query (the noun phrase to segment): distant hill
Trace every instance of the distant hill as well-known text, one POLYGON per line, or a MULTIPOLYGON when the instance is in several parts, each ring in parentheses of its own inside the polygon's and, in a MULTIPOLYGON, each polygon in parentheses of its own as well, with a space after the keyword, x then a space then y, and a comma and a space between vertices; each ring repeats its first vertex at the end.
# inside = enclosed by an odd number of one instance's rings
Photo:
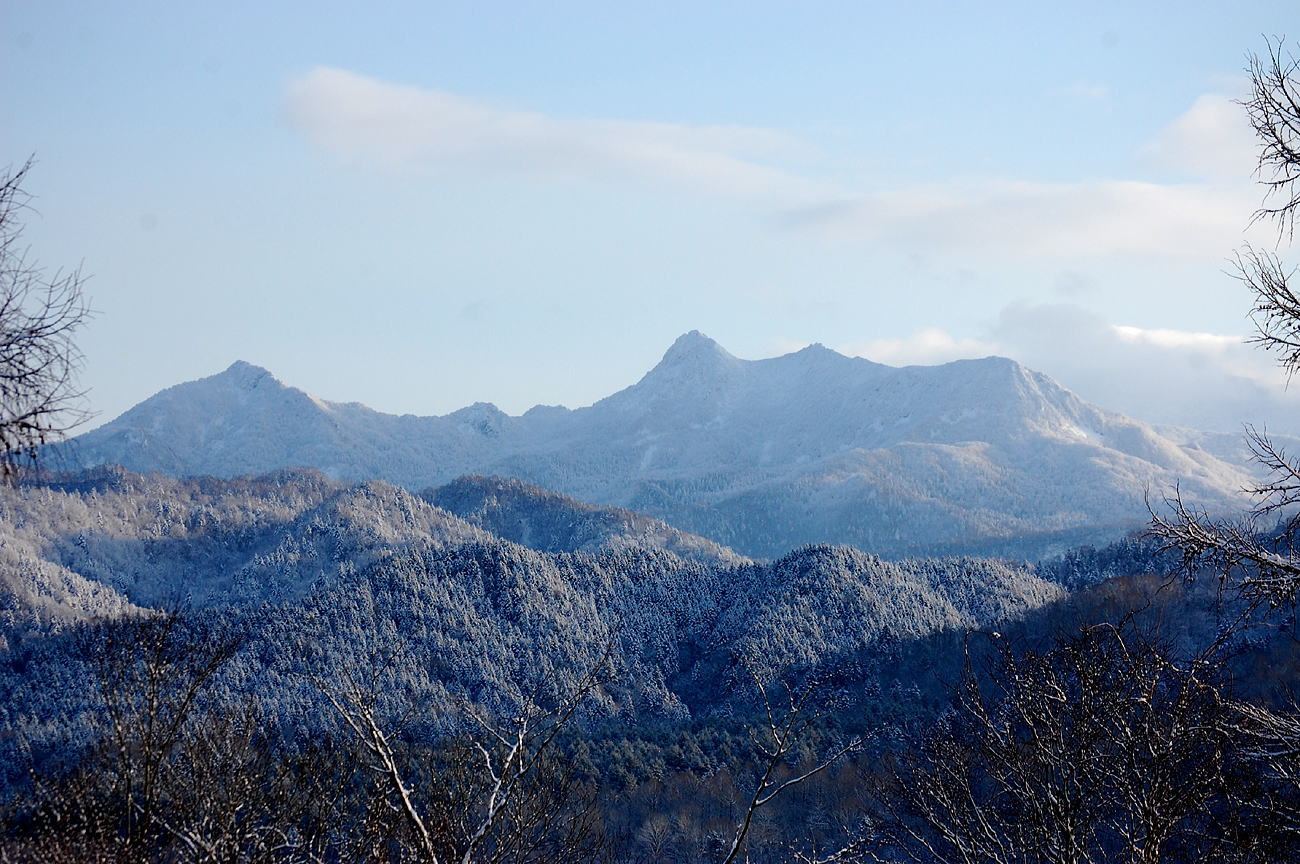
POLYGON ((419 497, 503 539, 543 552, 601 552, 632 546, 657 548, 706 564, 748 564, 748 559, 719 544, 674 528, 661 521, 622 508, 596 507, 515 479, 467 475, 443 486, 423 491, 419 497))
POLYGON ((205 606, 284 600, 301 597, 348 574, 414 549, 425 551, 508 541, 543 552, 595 553, 622 550, 663 551, 705 564, 733 567, 750 560, 720 545, 627 511, 597 508, 515 481, 468 476, 420 497, 381 481, 349 485, 310 469, 286 470, 250 478, 173 478, 162 474, 136 475, 114 466, 0 490, 0 594, 13 611, 53 620, 76 620, 180 602, 205 606))
POLYGON ((991 550, 1032 556, 1112 537, 1146 520, 1146 490, 1157 496, 1178 484, 1186 497, 1211 510, 1236 511, 1250 478, 1232 450, 1182 430, 1163 430, 1089 404, 1045 376, 1004 358, 959 361, 938 366, 894 368, 842 355, 818 345, 774 359, 739 360, 703 334, 691 332, 678 339, 655 368, 634 385, 585 408, 536 407, 516 418, 482 402, 440 418, 381 414, 362 405, 325 402, 280 382, 265 370, 241 362, 212 377, 165 389, 105 425, 61 446, 55 457, 84 467, 116 462, 134 471, 231 477, 305 465, 348 481, 382 479, 414 490, 439 486, 467 473, 514 478, 595 504, 642 512, 751 556, 769 558, 806 543, 842 543, 887 556, 991 550))
MULTIPOLYGON (((310 471, 279 472, 254 478, 185 480, 103 470, 0 491, 0 673, 0 703, 0 725, 7 709, 69 712, 66 702, 92 698, 74 680, 87 658, 56 638, 93 619, 180 604, 215 631, 249 635, 222 693, 260 696, 268 709, 289 717, 314 702, 311 672, 329 676, 367 668, 379 653, 399 663, 394 680, 429 702, 432 717, 464 697, 484 704, 515 699, 541 674, 558 687, 589 666, 610 645, 616 675, 597 714, 682 720, 712 712, 751 692, 737 672, 740 661, 769 678, 786 669, 837 667, 875 651, 881 643, 1016 619, 1065 595, 1064 589, 1024 567, 991 560, 960 559, 889 562, 849 547, 805 546, 769 563, 753 563, 715 545, 633 519, 644 531, 635 535, 580 527, 575 537, 602 537, 595 551, 541 551, 511 542, 383 481, 347 486, 310 471), (710 550, 712 565, 682 557, 662 545, 665 535, 685 551, 710 550), (38 663, 29 659, 64 650, 70 654, 38 663)), ((472 478, 431 496, 483 501, 497 494, 514 501, 506 510, 475 507, 498 517, 541 493, 516 484, 472 478)), ((547 513, 577 512, 598 526, 605 517, 556 498, 547 513)), ((545 546, 562 537, 548 527, 545 546)))

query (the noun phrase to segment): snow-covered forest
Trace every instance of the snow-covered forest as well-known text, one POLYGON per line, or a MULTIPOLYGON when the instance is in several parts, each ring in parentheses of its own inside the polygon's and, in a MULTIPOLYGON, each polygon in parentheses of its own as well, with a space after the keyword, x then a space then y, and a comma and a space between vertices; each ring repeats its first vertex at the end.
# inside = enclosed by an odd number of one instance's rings
MULTIPOLYGON (((849 547, 809 546, 772 561, 755 561, 626 511, 602 509, 516 482, 469 477, 417 496, 385 483, 345 484, 311 471, 283 471, 253 479, 183 479, 101 469, 45 479, 31 477, 2 490, 4 570, 3 761, 14 829, 7 853, 22 860, 156 855, 184 860, 341 860, 422 854, 423 834, 389 807, 398 788, 367 767, 394 765, 439 859, 473 850, 473 860, 513 860, 523 843, 547 860, 723 859, 767 768, 765 695, 781 719, 793 703, 803 711, 772 775, 784 782, 844 750, 835 763, 757 812, 743 843, 752 861, 861 844, 863 819, 885 819, 879 789, 922 767, 892 763, 947 728, 971 650, 992 664, 1006 645, 1057 664, 1105 647, 1056 641, 1082 622, 1118 619, 1141 608, 1122 635, 1173 663, 1223 633, 1237 610, 1209 586, 1183 588, 1164 577, 1177 563, 1149 541, 1132 540, 1031 565, 976 558, 883 560, 849 547), (499 762, 518 741, 534 765, 473 849, 466 845, 490 812, 492 776, 478 746, 499 762), (539 806, 556 817, 535 822, 539 806)), ((1293 643, 1277 632, 1248 630, 1231 636, 1234 669, 1273 669, 1247 678, 1251 694, 1270 694, 1281 663, 1295 663, 1293 643)))
MULTIPOLYGON (((740 360, 698 330, 683 334, 638 382, 580 409, 539 405, 515 417, 484 401, 442 416, 397 415, 315 397, 242 360, 216 375, 171 386, 86 434, 80 335, 94 317, 81 270, 42 267, 23 242, 31 159, 0 172, 0 863, 345 864, 579 864, 787 864, 1267 864, 1300 860, 1300 467, 1292 438, 1248 425, 1242 437, 1149 423, 1091 404, 1043 374, 1001 356, 892 367, 815 344, 762 360, 740 360)), ((779 138, 740 128, 584 120, 573 125, 456 99, 319 67, 293 86, 291 123, 315 122, 320 82, 378 100, 332 144, 347 151, 392 106, 426 119, 451 112, 500 157, 537 135, 561 176, 583 161, 615 167, 628 140, 639 164, 692 162, 690 147, 738 139, 765 151, 779 138)), ((1278 230, 1275 247, 1242 246, 1229 266, 1252 300, 1253 343, 1290 377, 1300 373, 1300 292, 1283 257, 1300 215, 1300 50, 1275 37, 1247 61, 1250 95, 1231 106, 1245 118, 1266 198, 1253 218, 1278 230)), ((1117 338, 1212 353, 1248 397, 1265 392, 1217 334, 1123 326, 1117 338)), ((826 192, 721 149, 703 162, 766 188, 826 192)), ((779 221, 811 224, 873 207, 837 194, 833 204, 786 203, 779 221)), ((401 142, 385 159, 452 159, 458 149, 401 142)), ((1131 206, 1156 185, 1120 184, 1131 206)), ((925 331, 945 351, 958 343, 925 331)))

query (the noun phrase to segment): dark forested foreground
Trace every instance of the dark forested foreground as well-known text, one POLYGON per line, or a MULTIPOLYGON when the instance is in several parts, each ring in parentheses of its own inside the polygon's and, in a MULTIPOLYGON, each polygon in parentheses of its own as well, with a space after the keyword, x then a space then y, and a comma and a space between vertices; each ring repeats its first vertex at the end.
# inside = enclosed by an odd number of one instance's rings
POLYGON ((1238 644, 1232 664, 1175 657, 1175 648, 1140 635, 1162 614, 1205 613, 1207 597, 1181 592, 1126 625, 1075 629, 1044 651, 1024 650, 1040 625, 1065 627, 1145 588, 1109 584, 1004 635, 942 635, 926 645, 908 645, 891 658, 904 675, 941 662, 967 667, 937 712, 924 698, 854 701, 852 687, 792 685, 793 704, 781 684, 764 685, 773 713, 754 710, 694 723, 610 727, 577 718, 607 682, 598 666, 571 691, 541 695, 504 718, 465 705, 456 732, 430 735, 420 702, 386 700, 373 686, 391 671, 377 668, 340 686, 317 680, 321 727, 309 733, 277 721, 257 699, 212 703, 213 682, 242 646, 172 613, 99 626, 77 633, 103 713, 89 735, 42 753, 20 747, 31 773, 10 791, 3 851, 9 861, 726 860, 743 828, 739 851, 750 860, 1087 861, 1281 861, 1296 856, 1295 717, 1267 710, 1273 682, 1255 679, 1249 700, 1230 685, 1232 675, 1263 665, 1284 679, 1297 658, 1289 639, 1238 644), (844 757, 800 783, 781 789, 842 751, 844 757))
POLYGON ((0 861, 1074 861, 1282 861, 1300 858, 1300 717, 1288 712, 1299 654, 1286 617, 1221 592, 1220 582, 1169 577, 1179 564, 1149 542, 1129 541, 1032 567, 975 559, 887 562, 846 548, 808 547, 767 565, 717 555, 712 565, 608 537, 588 552, 540 551, 512 543, 389 486, 342 487, 312 475, 215 482, 113 475, 109 480, 33 482, 6 492, 6 553, 47 579, 9 593, 3 675, 5 802, 0 861), (164 602, 165 585, 184 586, 189 600, 164 602))

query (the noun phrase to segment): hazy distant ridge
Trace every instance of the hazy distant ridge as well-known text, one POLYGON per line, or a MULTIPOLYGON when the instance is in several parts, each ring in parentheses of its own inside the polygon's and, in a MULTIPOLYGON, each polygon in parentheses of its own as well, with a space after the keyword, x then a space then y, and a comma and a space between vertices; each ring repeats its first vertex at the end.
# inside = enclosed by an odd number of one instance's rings
POLYGON ((780 357, 750 362, 736 358, 711 339, 695 331, 678 338, 659 364, 634 385, 585 408, 538 407, 514 418, 483 402, 439 418, 381 414, 362 405, 325 402, 279 382, 267 371, 240 361, 216 376, 165 389, 111 422, 70 442, 62 452, 79 465, 117 463, 135 471, 228 477, 306 465, 347 480, 384 479, 416 490, 472 473, 517 478, 588 501, 647 513, 750 555, 773 557, 805 542, 847 543, 884 554, 1014 549, 1032 552, 1104 536, 1145 519, 1144 490, 1162 491, 1179 482, 1184 494, 1211 509, 1236 509, 1238 490, 1249 481, 1242 468, 1148 425, 1086 403, 1045 376, 1004 358, 959 361, 939 366, 895 368, 844 356, 818 345, 780 357))

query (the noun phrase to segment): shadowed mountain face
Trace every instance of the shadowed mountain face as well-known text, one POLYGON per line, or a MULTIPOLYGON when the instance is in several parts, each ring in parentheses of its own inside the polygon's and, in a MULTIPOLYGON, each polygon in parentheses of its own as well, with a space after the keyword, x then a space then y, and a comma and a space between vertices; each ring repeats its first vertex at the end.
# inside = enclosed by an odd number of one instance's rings
POLYGON ((894 368, 844 356, 818 345, 781 357, 751 362, 735 358, 707 336, 694 332, 681 336, 643 380, 584 409, 538 407, 514 418, 483 402, 442 417, 389 416, 357 404, 327 403, 277 381, 269 372, 242 362, 215 376, 166 389, 104 426, 65 444, 59 456, 82 466, 118 463, 132 470, 228 477, 306 465, 347 481, 382 479, 413 489, 429 488, 469 473, 512 477, 587 501, 646 513, 750 555, 771 557, 804 543, 845 543, 888 556, 969 550, 1035 555, 1114 534, 1146 519, 1144 496, 1180 485, 1185 496, 1212 510, 1238 508, 1238 490, 1249 481, 1241 465, 1226 463, 1176 430, 1161 430, 1086 403, 1050 379, 1006 359, 993 357, 929 367, 894 368))

